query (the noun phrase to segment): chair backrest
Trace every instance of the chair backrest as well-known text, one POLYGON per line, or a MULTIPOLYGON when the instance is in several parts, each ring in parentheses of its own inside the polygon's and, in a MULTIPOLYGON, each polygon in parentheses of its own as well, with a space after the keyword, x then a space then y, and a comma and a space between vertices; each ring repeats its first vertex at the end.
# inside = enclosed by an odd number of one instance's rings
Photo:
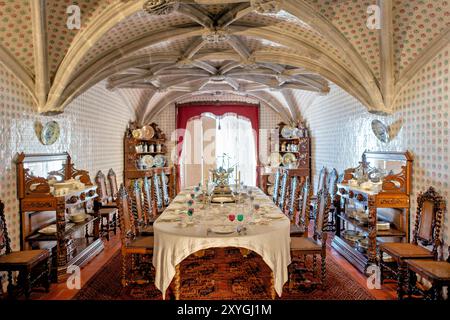
POLYGON ((327 189, 324 188, 318 192, 317 199, 317 211, 315 219, 314 230, 314 240, 326 240, 326 237, 323 235, 326 234, 326 227, 328 223, 328 216, 331 202, 331 198, 329 193, 327 189))
POLYGON ((111 168, 108 173, 108 179, 110 187, 110 191, 109 196, 113 199, 115 199, 118 192, 118 188, 117 179, 116 175, 113 169, 111 168))
POLYGON ((142 189, 140 185, 140 181, 139 180, 135 180, 133 184, 130 188, 130 195, 132 207, 133 216, 135 225, 138 230, 139 226, 143 225, 145 223, 144 220, 143 208, 142 189))
POLYGON ((295 218, 295 214, 298 210, 298 197, 300 192, 300 188, 299 177, 295 176, 291 178, 290 184, 290 188, 288 204, 288 214, 291 221, 291 222, 295 223, 294 218, 295 218))
POLYGON ((284 210, 284 209, 286 198, 287 191, 288 185, 288 177, 289 179, 288 172, 284 170, 281 182, 280 193, 278 201, 278 206, 283 212, 284 210))
POLYGON ((332 201, 333 201, 338 191, 337 185, 338 181, 338 174, 336 169, 334 167, 333 169, 329 174, 328 176, 327 187, 329 191, 332 201))
POLYGON ((3 202, 0 201, 0 256, 7 254, 11 252, 10 241, 8 234, 6 222, 3 202))
POLYGON ((126 189, 122 183, 119 190, 117 195, 116 202, 118 207, 120 223, 121 235, 122 244, 126 245, 129 239, 133 239, 136 235, 136 230, 135 226, 134 217, 131 209, 132 207, 131 200, 128 194, 126 189))
POLYGON ((438 249, 441 243, 440 236, 441 226, 443 214, 447 208, 444 199, 436 191, 432 186, 424 193, 420 193, 417 198, 417 208, 415 226, 413 233, 413 244, 421 244, 424 246, 432 246, 435 257, 436 259, 438 254, 438 249))
POLYGON ((97 184, 97 194, 99 195, 100 201, 100 202, 104 202, 108 200, 107 186, 106 181, 105 175, 103 174, 101 170, 99 170, 95 178, 96 186, 97 184))
POLYGON ((326 167, 323 167, 320 172, 319 175, 318 186, 317 184, 316 194, 325 187, 326 187, 327 178, 328 172, 326 167))
POLYGON ((301 226, 305 227, 305 236, 307 236, 310 216, 310 205, 312 194, 312 189, 310 186, 310 178, 306 177, 304 184, 301 190, 301 193, 299 199, 299 215, 297 219, 296 217, 296 223, 300 225, 301 226))
POLYGON ((152 180, 147 177, 144 177, 143 180, 142 184, 143 198, 143 207, 144 221, 147 225, 149 222, 154 220, 154 213, 153 209, 154 205, 153 201, 152 184, 152 180))
POLYGON ((160 175, 156 174, 154 174, 153 177, 153 184, 154 192, 156 199, 156 205, 158 210, 162 210, 163 208, 163 193, 161 183, 161 179, 160 175))
POLYGON ((163 205, 167 207, 170 203, 170 199, 168 183, 169 183, 169 178, 163 171, 161 174, 161 179, 163 195, 163 205))
POLYGON ((274 183, 273 190, 272 199, 275 204, 277 204, 279 195, 280 179, 280 174, 281 174, 279 169, 277 170, 276 171, 274 177, 274 183))

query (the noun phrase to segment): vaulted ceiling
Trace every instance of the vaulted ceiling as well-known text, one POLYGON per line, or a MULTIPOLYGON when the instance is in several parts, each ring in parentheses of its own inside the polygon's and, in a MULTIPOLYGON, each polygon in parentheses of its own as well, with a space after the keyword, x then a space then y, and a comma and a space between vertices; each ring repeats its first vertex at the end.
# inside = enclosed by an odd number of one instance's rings
POLYGON ((106 78, 109 90, 117 92, 134 108, 138 121, 146 122, 167 106, 176 102, 221 95, 236 99, 253 99, 274 109, 286 120, 299 120, 301 107, 311 102, 316 96, 329 93, 329 82, 337 84, 364 104, 369 111, 376 113, 390 113, 399 92, 421 67, 450 41, 450 1, 418 0, 378 0, 380 30, 366 26, 372 14, 368 9, 373 8, 374 0, 79 0, 75 1, 45 0, 5 0, 0 2, 0 61, 15 73, 34 97, 37 111, 44 113, 62 112, 71 101, 84 91, 106 78), (68 29, 66 23, 68 18, 67 7, 73 3, 81 8, 81 29, 68 29))

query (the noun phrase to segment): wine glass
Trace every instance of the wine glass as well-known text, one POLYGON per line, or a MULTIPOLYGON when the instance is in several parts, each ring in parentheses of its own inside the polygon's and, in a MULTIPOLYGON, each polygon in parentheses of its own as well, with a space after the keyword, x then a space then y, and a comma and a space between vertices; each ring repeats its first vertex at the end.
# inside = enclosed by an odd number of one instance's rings
POLYGON ((235 220, 236 216, 235 214, 229 214, 228 217, 229 221, 232 222, 235 220))
POLYGON ((193 220, 194 208, 189 208, 187 212, 187 214, 189 218, 189 222, 192 222, 193 220))

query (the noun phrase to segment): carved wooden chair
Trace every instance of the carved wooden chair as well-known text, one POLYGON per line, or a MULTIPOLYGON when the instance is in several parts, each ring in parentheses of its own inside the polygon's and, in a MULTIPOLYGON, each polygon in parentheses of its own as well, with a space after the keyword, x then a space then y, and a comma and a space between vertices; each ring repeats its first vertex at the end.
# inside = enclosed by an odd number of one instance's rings
POLYGON ((7 289, 9 297, 13 298, 15 291, 22 291, 26 298, 29 299, 33 287, 43 287, 47 293, 50 287, 50 274, 51 260, 49 250, 32 250, 13 252, 11 248, 7 228, 4 210, 4 205, 0 200, 0 272, 7 272, 7 276, 8 284, 7 289), (17 280, 17 285, 13 285, 13 272, 19 272, 17 280))
POLYGON ((316 195, 312 196, 312 210, 309 212, 311 213, 310 218, 314 220, 317 213, 317 200, 319 192, 325 188, 327 188, 327 183, 328 171, 326 167, 322 167, 322 168, 319 174, 319 177, 316 190, 316 195))
POLYGON ((279 192, 280 184, 280 180, 281 172, 279 168, 278 170, 276 170, 274 177, 274 181, 272 199, 275 204, 279 203, 278 202, 279 192))
POLYGON ((302 227, 300 228, 304 228, 304 232, 303 236, 308 238, 308 234, 310 219, 310 205, 312 194, 312 190, 310 181, 310 177, 306 177, 305 183, 304 183, 299 200, 299 213, 298 218, 296 218, 297 222, 296 223, 302 227))
POLYGON ((286 197, 288 192, 289 182, 289 176, 287 171, 284 171, 282 177, 281 181, 280 192, 278 200, 278 207, 283 211, 284 211, 286 203, 286 197))
POLYGON ((107 177, 108 177, 108 180, 110 187, 108 191, 109 192, 108 195, 111 200, 112 198, 112 201, 115 201, 118 191, 117 177, 113 169, 109 169, 107 177))
MULTIPOLYGON (((437 300, 443 300, 443 287, 450 287, 450 245, 448 248, 448 257, 446 261, 439 261, 418 259, 406 260, 408 272, 409 285, 408 290, 409 297, 413 294, 420 294, 424 299, 437 300), (431 283, 431 287, 429 289, 417 281, 417 275, 431 283)), ((450 301, 450 297, 446 298, 450 301)))
POLYGON ((168 177, 163 172, 159 174, 157 173, 156 172, 153 176, 153 186, 155 199, 156 209, 156 214, 158 214, 162 212, 170 203, 170 198, 168 184, 168 177))
POLYGON ((143 211, 144 221, 145 225, 152 225, 153 223, 156 219, 156 214, 157 214, 155 205, 154 200, 152 185, 152 180, 145 176, 142 180, 143 203, 143 211))
POLYGON ((163 206, 165 207, 169 206, 171 200, 170 196, 169 187, 169 178, 163 171, 160 175, 161 183, 162 187, 163 201, 163 206))
POLYGON ((406 260, 413 259, 430 259, 437 260, 438 254, 438 249, 441 243, 440 238, 441 221, 445 207, 445 203, 442 197, 437 193, 432 186, 424 193, 420 193, 417 199, 417 208, 415 224, 412 243, 382 243, 379 247, 379 263, 381 275, 381 283, 386 278, 397 278, 397 291, 398 299, 402 299, 406 290, 404 290, 407 270, 406 260), (384 261, 384 254, 389 255, 395 261, 392 263, 384 261), (431 246, 431 251, 426 248, 431 246))
POLYGON ((335 216, 337 212, 337 209, 340 205, 340 197, 338 194, 338 189, 337 185, 339 177, 336 169, 334 167, 333 170, 329 173, 327 183, 327 187, 330 194, 331 200, 329 219, 328 223, 327 230, 331 232, 334 232, 336 227, 335 224, 335 216))
POLYGON ((96 212, 100 217, 100 232, 103 237, 104 235, 109 242, 110 236, 110 232, 116 234, 117 230, 117 217, 118 211, 117 204, 113 202, 107 192, 107 188, 106 179, 102 171, 98 171, 98 172, 95 178, 95 181, 97 185, 97 192, 99 196, 94 208, 96 212))
POLYGON ((141 186, 142 180, 135 180, 134 184, 131 186, 129 194, 130 194, 131 198, 132 209, 135 226, 138 235, 143 236, 153 236, 153 226, 148 223, 148 218, 146 218, 144 200, 143 189, 143 185, 141 186))
POLYGON ((290 228, 290 236, 303 236, 305 232, 305 225, 299 223, 302 221, 299 217, 300 213, 300 201, 299 201, 302 190, 306 180, 306 177, 301 177, 295 176, 291 178, 290 185, 290 190, 289 194, 287 214, 290 219, 291 223, 290 228))
MULTIPOLYGON (((317 214, 314 225, 314 233, 312 238, 308 237, 291 237, 291 250, 292 256, 296 258, 299 261, 303 262, 304 266, 296 269, 296 272, 300 272, 300 276, 303 278, 305 274, 310 272, 317 281, 310 281, 309 285, 319 285, 323 288, 326 276, 326 245, 328 236, 326 228, 331 199, 327 189, 322 189, 318 194, 317 202, 318 208, 317 214), (318 276, 317 263, 317 256, 321 256, 321 265, 320 276, 318 276), (306 256, 312 255, 312 268, 308 268, 306 256)), ((293 283, 291 280, 288 287, 292 288, 293 283)))
POLYGON ((131 284, 146 284, 150 283, 151 259, 153 252, 153 237, 145 236, 139 236, 134 219, 134 215, 132 211, 132 205, 131 198, 129 197, 125 187, 121 184, 116 201, 119 208, 119 213, 121 234, 122 274, 122 285, 127 286, 131 284))

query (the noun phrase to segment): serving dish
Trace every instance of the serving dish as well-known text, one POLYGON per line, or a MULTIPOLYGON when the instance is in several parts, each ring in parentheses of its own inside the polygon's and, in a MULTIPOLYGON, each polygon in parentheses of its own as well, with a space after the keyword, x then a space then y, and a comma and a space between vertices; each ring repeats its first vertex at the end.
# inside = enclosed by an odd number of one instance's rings
POLYGON ((293 137, 294 129, 293 127, 289 126, 284 126, 281 131, 282 138, 289 139, 293 137))
POLYGON ((53 235, 57 233, 57 228, 56 224, 53 224, 39 230, 38 233, 46 235, 53 235))
POLYGON ((383 231, 384 230, 389 230, 390 228, 390 224, 389 222, 379 221, 378 220, 376 227, 377 225, 377 230, 383 231))
POLYGON ((166 163, 166 158, 162 155, 156 155, 154 158, 154 162, 153 160, 154 166, 159 167, 164 167, 166 163))
POLYGON ((42 144, 47 145, 51 145, 55 143, 59 137, 60 135, 60 129, 59 124, 55 121, 50 121, 43 126, 41 131, 40 134, 40 139, 42 144))
POLYGON ((388 143, 390 139, 389 130, 389 129, 384 123, 379 120, 373 120, 371 126, 372 126, 372 130, 374 134, 380 141, 384 143, 388 143))
POLYGON ((148 167, 148 168, 153 167, 154 163, 154 159, 153 156, 149 155, 146 155, 142 157, 142 161, 144 165, 148 167))
POLYGON ((78 212, 70 215, 69 218, 72 222, 76 223, 83 222, 86 220, 87 216, 87 214, 83 212, 78 212))
POLYGON ((365 237, 363 233, 355 230, 345 230, 342 234, 344 238, 352 242, 355 242, 364 238, 365 237))
POLYGON ((272 153, 270 157, 270 163, 272 167, 279 167, 282 161, 282 156, 278 153, 272 153))
POLYGON ((142 138, 147 139, 149 139, 148 140, 153 138, 155 133, 153 127, 146 125, 147 126, 143 126, 141 130, 142 134, 142 138))
POLYGON ((294 154, 292 153, 287 153, 283 156, 282 161, 283 165, 285 166, 289 166, 291 164, 295 163, 297 160, 294 154))

